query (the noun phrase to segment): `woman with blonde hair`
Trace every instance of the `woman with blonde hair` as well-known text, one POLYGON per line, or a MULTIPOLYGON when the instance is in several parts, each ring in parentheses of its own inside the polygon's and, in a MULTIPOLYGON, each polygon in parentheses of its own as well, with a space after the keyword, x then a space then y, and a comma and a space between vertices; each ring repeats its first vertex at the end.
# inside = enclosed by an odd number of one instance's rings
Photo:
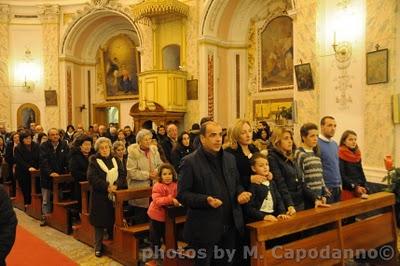
POLYGON ((266 177, 254 174, 252 174, 250 160, 253 154, 259 151, 252 143, 252 137, 253 131, 250 122, 246 120, 242 119, 237 121, 231 130, 230 145, 226 150, 234 155, 236 160, 237 168, 239 172, 241 180, 241 183, 246 190, 249 187, 251 183, 259 184, 266 181, 266 177))
POLYGON ((298 211, 304 209, 304 204, 303 185, 300 174, 293 159, 293 153, 295 148, 292 131, 286 128, 275 128, 270 140, 272 147, 269 153, 268 157, 270 168, 279 191, 285 203, 287 210, 287 214, 292 215, 298 211))

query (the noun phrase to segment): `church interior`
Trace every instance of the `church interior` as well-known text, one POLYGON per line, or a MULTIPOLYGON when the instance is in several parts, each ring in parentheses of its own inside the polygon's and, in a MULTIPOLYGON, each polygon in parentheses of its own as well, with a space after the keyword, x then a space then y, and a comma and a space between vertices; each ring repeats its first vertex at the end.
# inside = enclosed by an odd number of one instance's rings
MULTIPOLYGON (((343 132, 351 130, 357 133, 357 143, 362 155, 362 166, 367 182, 377 187, 385 187, 388 181, 383 179, 389 171, 384 162, 389 158, 394 166, 400 167, 400 78, 400 32, 400 1, 394 0, 107 0, 0 0, 0 126, 8 132, 30 127, 32 123, 41 126, 45 133, 52 128, 67 130, 69 124, 88 132, 94 124, 114 127, 118 130, 128 126, 136 133, 150 123, 149 129, 156 130, 162 125, 175 124, 179 132, 188 131, 204 117, 209 117, 227 131, 240 119, 248 121, 255 130, 261 120, 267 122, 271 131, 290 127, 294 143, 301 145, 300 129, 306 122, 320 126, 321 117, 332 116, 338 125, 333 139, 338 143, 343 132)), ((90 246, 77 241, 74 237, 48 227, 39 227, 39 220, 29 216, 23 207, 16 209, 20 230, 25 230, 69 258, 65 265, 127 265, 128 257, 118 258, 119 254, 96 258, 90 246)), ((114 239, 130 233, 125 231, 121 235, 114 232, 114 239)), ((20 262, 12 261, 6 265, 25 265, 20 262)), ((131 247, 135 244, 125 240, 124 245, 131 247)), ((163 265, 191 265, 187 264, 167 264, 163 265)))

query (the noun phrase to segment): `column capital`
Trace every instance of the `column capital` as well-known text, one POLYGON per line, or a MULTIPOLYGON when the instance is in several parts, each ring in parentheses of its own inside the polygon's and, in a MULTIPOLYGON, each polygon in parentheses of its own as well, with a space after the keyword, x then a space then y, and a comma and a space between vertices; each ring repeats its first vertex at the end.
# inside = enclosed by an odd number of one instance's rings
POLYGON ((60 9, 59 5, 40 5, 38 14, 40 19, 41 19, 42 23, 54 23, 58 24, 59 22, 60 13, 60 9))
POLYGON ((0 7, 0 23, 3 23, 8 24, 10 20, 11 12, 10 14, 10 9, 9 5, 1 4, 0 7))

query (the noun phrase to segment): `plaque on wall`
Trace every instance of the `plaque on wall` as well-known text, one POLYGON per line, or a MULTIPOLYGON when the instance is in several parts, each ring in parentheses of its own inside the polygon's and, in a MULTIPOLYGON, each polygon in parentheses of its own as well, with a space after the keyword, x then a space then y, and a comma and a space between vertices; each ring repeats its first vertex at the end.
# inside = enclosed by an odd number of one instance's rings
POLYGON ((187 80, 187 100, 198 100, 198 81, 197 79, 187 80))
POLYGON ((56 90, 46 90, 45 93, 45 102, 46 106, 57 106, 57 95, 56 90))

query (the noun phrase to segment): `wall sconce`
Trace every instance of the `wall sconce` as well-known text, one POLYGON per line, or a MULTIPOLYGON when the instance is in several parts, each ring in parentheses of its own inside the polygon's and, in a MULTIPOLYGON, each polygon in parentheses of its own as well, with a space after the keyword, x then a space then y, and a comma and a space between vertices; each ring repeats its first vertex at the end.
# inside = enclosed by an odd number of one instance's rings
POLYGON ((26 90, 30 90, 34 89, 35 85, 35 81, 39 79, 40 74, 40 70, 38 65, 34 63, 32 56, 31 51, 27 48, 25 52, 25 55, 23 59, 16 65, 14 73, 15 73, 15 79, 18 83, 18 87, 22 87, 26 89, 26 90))
POLYGON ((352 52, 352 48, 351 43, 347 41, 337 42, 336 41, 336 32, 334 32, 334 35, 332 47, 334 51, 334 53, 336 60, 342 63, 347 61, 351 58, 352 52))

